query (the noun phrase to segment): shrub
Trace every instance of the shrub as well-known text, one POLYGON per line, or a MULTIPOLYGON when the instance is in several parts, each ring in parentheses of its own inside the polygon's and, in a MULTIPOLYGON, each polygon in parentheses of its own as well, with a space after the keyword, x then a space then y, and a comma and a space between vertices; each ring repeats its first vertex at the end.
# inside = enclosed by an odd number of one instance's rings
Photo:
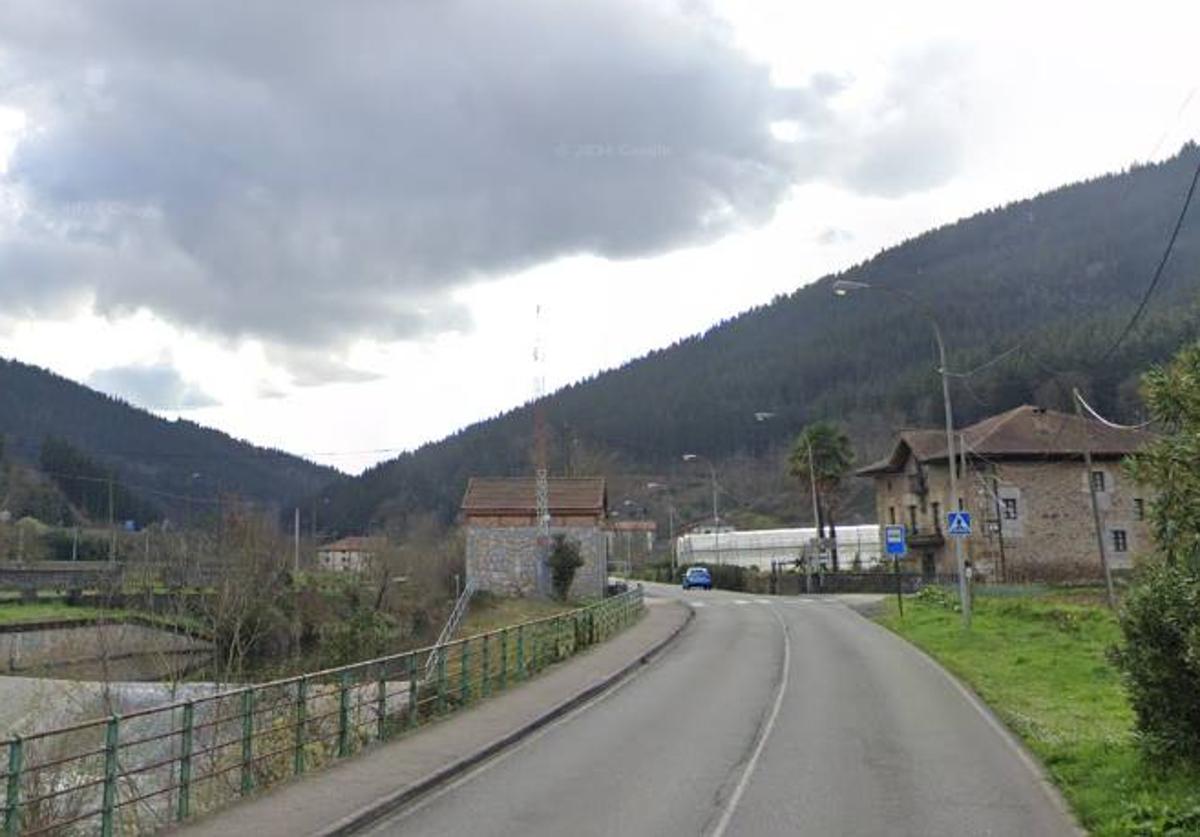
POLYGON ((1184 566, 1162 563, 1147 568, 1129 592, 1120 619, 1124 642, 1113 654, 1113 659, 1122 672, 1137 719, 1139 739, 1147 755, 1162 764, 1182 760, 1200 765, 1200 573, 1184 566))
POLYGON ((548 560, 550 568, 553 587, 556 596, 560 599, 566 600, 577 569, 584 564, 578 543, 561 535, 554 535, 554 543, 548 560))

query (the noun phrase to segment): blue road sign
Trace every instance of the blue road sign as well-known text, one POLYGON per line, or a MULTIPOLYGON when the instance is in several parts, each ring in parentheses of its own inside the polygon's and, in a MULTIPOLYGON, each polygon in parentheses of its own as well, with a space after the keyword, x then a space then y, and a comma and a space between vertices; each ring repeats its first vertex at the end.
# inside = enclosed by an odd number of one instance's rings
POLYGON ((971 535, 971 517, 969 512, 961 511, 949 512, 947 516, 947 531, 949 535, 961 537, 971 535))
POLYGON ((901 556, 906 553, 906 531, 904 525, 891 525, 885 527, 885 542, 887 555, 901 556))

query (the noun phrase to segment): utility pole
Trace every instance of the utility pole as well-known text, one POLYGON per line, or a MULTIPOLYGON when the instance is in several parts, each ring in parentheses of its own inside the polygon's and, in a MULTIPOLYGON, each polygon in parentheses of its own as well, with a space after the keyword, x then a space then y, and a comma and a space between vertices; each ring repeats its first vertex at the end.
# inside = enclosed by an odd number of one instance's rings
MULTIPOLYGON (((1096 488, 1093 478, 1093 461, 1091 452, 1090 435, 1086 424, 1082 424, 1083 436, 1083 453, 1086 472, 1085 477, 1089 491, 1091 508, 1098 549, 1105 580, 1107 603, 1110 609, 1115 609, 1115 597, 1110 567, 1107 556, 1103 525, 1096 488)), ((1072 394, 1076 417, 1082 422, 1086 421, 1082 413, 1079 390, 1073 387, 1072 394)))
POLYGON ((294 511, 294 549, 293 564, 294 576, 298 576, 300 567, 300 510, 297 506, 294 511))
POLYGON ((113 478, 110 472, 107 480, 108 494, 108 521, 110 532, 110 540, 109 559, 110 563, 115 562, 116 546, 116 535, 114 513, 114 489, 113 478))
POLYGON ((997 532, 999 549, 1000 567, 1000 579, 1002 583, 1007 581, 1006 568, 1006 558, 1003 528, 1003 512, 1001 499, 999 495, 999 478, 994 474, 995 469, 993 467, 993 481, 992 492, 997 518, 997 532))
POLYGON ((717 564, 722 564, 720 545, 720 523, 718 505, 718 487, 714 464, 707 458, 694 453, 687 453, 682 456, 684 461, 703 460, 708 465, 710 473, 712 496, 712 503, 714 530, 714 548, 717 564))
MULTIPOLYGON (((900 297, 915 307, 925 316, 932 326, 938 351, 944 409, 950 496, 949 501, 951 511, 958 510, 958 495, 955 459, 953 416, 948 381, 948 372, 944 341, 938 320, 928 306, 916 297, 900 289, 851 280, 837 280, 833 286, 834 295, 843 296, 856 289, 873 289, 887 292, 900 297)), ((959 579, 959 589, 964 629, 969 629, 971 624, 971 611, 970 590, 966 576, 966 569, 961 536, 954 536, 956 563, 959 579)))

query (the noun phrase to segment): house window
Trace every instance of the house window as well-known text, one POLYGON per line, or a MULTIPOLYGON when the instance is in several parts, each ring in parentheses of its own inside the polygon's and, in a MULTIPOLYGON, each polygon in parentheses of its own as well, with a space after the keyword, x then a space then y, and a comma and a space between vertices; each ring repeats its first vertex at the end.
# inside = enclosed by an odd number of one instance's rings
POLYGON ((889 522, 892 526, 896 524, 896 515, 894 506, 889 506, 888 511, 889 518, 889 522))
POLYGON ((1134 498, 1134 504, 1135 516, 1137 520, 1145 520, 1145 506, 1143 498, 1134 498))
POLYGON ((913 505, 908 506, 909 518, 909 523, 911 531, 915 533, 917 530, 917 507, 913 505))
POLYGON ((938 502, 932 502, 932 516, 935 530, 940 530, 941 514, 941 504, 938 502))
POLYGON ((1117 553, 1123 553, 1128 551, 1127 535, 1126 531, 1121 529, 1114 529, 1112 532, 1113 551, 1117 553))
POLYGON ((1016 520, 1018 516, 1017 498, 1002 498, 1002 505, 1003 519, 1008 520, 1016 520))
POLYGON ((1091 487, 1095 492, 1102 493, 1106 491, 1106 474, 1102 471, 1091 471, 1091 487))

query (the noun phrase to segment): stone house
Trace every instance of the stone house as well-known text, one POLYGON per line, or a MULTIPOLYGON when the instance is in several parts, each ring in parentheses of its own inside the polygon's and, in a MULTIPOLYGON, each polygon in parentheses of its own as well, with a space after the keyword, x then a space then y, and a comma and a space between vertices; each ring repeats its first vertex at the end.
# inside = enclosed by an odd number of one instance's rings
POLYGON ((1027 404, 956 431, 955 449, 964 451, 957 464, 958 497, 950 501, 945 430, 901 430, 888 457, 856 472, 875 481, 877 519, 880 525, 901 524, 907 526, 910 568, 929 576, 957 572, 953 543, 944 534, 947 511, 958 507, 972 514, 972 534, 964 539, 965 554, 977 576, 994 581, 1083 580, 1103 577, 1091 507, 1089 479, 1096 488, 1107 558, 1113 570, 1130 570, 1134 554, 1153 548, 1145 516, 1153 491, 1132 481, 1120 466, 1123 459, 1154 438, 1145 431, 1119 429, 1027 404), (1090 474, 1085 472, 1083 446, 1090 446, 1094 464, 1090 474))
POLYGON ((342 572, 361 572, 368 568, 375 555, 385 547, 385 538, 375 537, 349 536, 319 547, 317 551, 317 563, 319 568, 323 570, 342 572))
MULTIPOLYGON (((462 519, 466 535, 466 574, 468 583, 474 582, 478 589, 505 595, 551 595, 552 589, 549 570, 541 557, 537 534, 535 483, 534 477, 502 478, 470 478, 461 506, 462 519)), ((570 592, 572 598, 603 597, 607 583, 609 541, 607 529, 607 490, 604 478, 553 478, 549 478, 550 535, 564 535, 579 545, 584 564, 576 572, 570 592)))

